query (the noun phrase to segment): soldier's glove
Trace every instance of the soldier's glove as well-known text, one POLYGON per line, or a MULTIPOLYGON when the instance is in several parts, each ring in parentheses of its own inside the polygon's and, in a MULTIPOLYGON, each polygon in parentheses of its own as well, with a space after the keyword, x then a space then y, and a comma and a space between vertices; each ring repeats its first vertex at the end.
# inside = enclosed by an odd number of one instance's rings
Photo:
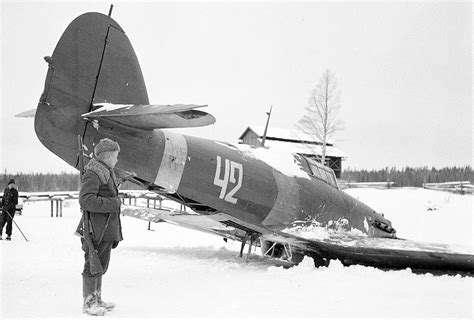
POLYGON ((121 180, 121 184, 122 183, 128 180, 133 180, 131 179, 135 177, 138 175, 134 172, 130 172, 123 170, 121 170, 119 179, 121 180))

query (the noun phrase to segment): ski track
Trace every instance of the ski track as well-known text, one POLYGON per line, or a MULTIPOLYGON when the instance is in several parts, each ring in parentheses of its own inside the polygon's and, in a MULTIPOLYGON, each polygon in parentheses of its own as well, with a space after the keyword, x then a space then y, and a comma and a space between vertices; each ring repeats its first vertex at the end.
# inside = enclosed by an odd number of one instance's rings
MULTIPOLYGON (((124 240, 113 252, 109 269, 103 280, 103 298, 117 303, 117 308, 104 317, 109 318, 170 318, 174 317, 227 318, 330 318, 334 317, 419 318, 473 318, 473 278, 454 276, 415 275, 410 270, 386 271, 360 266, 344 267, 334 260, 328 268, 315 269, 312 260, 307 258, 297 267, 285 269, 275 261, 253 253, 249 264, 238 258, 240 243, 230 241, 224 242, 221 238, 164 223, 152 224, 153 232, 147 230, 148 222, 122 216, 124 240)), ((14 217, 31 242, 25 242, 15 226, 12 242, 0 241, 0 277, 0 319, 31 318, 90 318, 81 313, 82 301, 81 274, 83 261, 79 238, 73 235, 79 216, 77 201, 67 202, 62 218, 50 218, 50 202, 26 203, 23 215, 14 217)), ((400 237, 418 241, 439 242, 473 247, 472 218, 472 197, 420 189, 351 189, 346 191, 386 215, 393 223, 400 237)))

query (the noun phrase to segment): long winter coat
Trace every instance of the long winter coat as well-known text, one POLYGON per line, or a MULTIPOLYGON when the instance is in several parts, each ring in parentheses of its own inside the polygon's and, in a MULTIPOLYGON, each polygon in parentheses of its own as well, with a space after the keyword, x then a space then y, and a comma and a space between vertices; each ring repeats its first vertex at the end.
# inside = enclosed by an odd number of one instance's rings
MULTIPOLYGON (((79 199, 80 206, 84 210, 90 212, 91 231, 93 235, 92 241, 99 241, 102 233, 107 222, 108 215, 110 215, 110 220, 104 234, 102 241, 112 241, 117 242, 123 240, 120 217, 120 207, 121 203, 118 197, 118 192, 116 178, 114 172, 106 164, 101 161, 93 158, 85 167, 85 172, 82 178, 79 199)), ((76 231, 82 235, 83 233, 83 226, 81 222, 76 231)))
POLYGON ((0 207, 1 207, 11 213, 14 213, 16 209, 16 205, 18 204, 18 192, 15 188, 11 188, 11 190, 8 186, 4 191, 2 199, 0 202, 0 207))

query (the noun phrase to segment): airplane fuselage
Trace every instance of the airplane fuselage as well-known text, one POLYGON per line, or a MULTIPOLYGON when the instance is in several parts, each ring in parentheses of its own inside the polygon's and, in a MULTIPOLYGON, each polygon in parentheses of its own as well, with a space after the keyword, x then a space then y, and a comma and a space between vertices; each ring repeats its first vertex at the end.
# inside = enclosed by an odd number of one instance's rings
POLYGON ((85 143, 90 151, 102 137, 108 137, 119 142, 122 149, 119 155, 118 168, 135 172, 140 179, 186 204, 200 214, 224 213, 235 219, 235 223, 258 226, 278 230, 291 226, 294 222, 317 222, 323 226, 336 225, 343 219, 347 220, 348 228, 354 228, 365 234, 369 232, 372 221, 388 222, 382 216, 361 202, 353 198, 333 185, 313 176, 303 157, 291 154, 272 154, 270 150, 259 150, 240 145, 236 146, 227 143, 183 135, 167 130, 157 130, 146 132, 137 132, 133 136, 127 128, 108 130, 107 121, 87 126, 85 143), (264 151, 275 160, 269 164, 257 156, 264 151), (274 166, 280 162, 286 162, 286 165, 274 166), (287 157, 282 160, 277 157, 287 157))

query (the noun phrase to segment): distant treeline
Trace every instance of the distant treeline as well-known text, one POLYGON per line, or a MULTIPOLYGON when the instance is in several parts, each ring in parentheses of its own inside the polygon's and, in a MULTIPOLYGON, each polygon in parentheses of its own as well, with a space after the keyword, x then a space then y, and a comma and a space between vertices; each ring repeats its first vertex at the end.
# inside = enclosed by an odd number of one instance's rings
MULTIPOLYGON (((463 167, 447 167, 439 169, 424 167, 407 167, 400 169, 394 167, 377 170, 359 170, 348 168, 342 171, 342 180, 357 182, 384 182, 391 181, 395 182, 397 186, 401 187, 405 186, 422 187, 423 183, 430 183, 454 181, 463 181, 468 180, 474 183, 474 175, 471 166, 463 167)), ((32 174, 16 173, 18 174, 4 174, 0 175, 0 187, 2 192, 9 179, 14 178, 20 191, 27 192, 58 191, 73 191, 79 189, 79 175, 67 173, 55 174, 44 174, 40 173, 32 174)), ((130 182, 127 182, 121 186, 121 190, 127 190, 140 189, 140 187, 130 182)))
POLYGON ((67 173, 55 174, 49 173, 45 174, 39 173, 31 173, 27 174, 23 173, 12 174, 0 175, 0 186, 2 189, 6 186, 9 179, 13 178, 15 181, 19 191, 28 192, 53 191, 71 191, 78 190, 79 186, 79 175, 67 173))
POLYGON ((416 187, 422 187, 423 183, 437 183, 453 181, 469 181, 474 182, 474 175, 471 166, 467 166, 463 167, 447 167, 439 169, 424 167, 405 167, 401 169, 394 168, 388 168, 377 170, 357 170, 349 168, 343 170, 342 175, 342 180, 358 182, 386 182, 390 181, 395 182, 396 186, 401 187, 407 186, 416 187))

